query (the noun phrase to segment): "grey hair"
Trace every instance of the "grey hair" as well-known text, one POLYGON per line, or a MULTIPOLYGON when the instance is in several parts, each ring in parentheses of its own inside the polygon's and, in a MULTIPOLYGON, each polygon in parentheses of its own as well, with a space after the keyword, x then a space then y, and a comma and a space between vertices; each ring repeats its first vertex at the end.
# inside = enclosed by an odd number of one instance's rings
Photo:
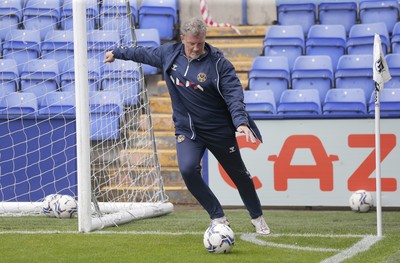
POLYGON ((194 17, 184 22, 180 27, 181 35, 185 35, 186 33, 190 33, 191 35, 196 36, 203 34, 206 34, 207 28, 207 26, 203 19, 198 17, 194 17))

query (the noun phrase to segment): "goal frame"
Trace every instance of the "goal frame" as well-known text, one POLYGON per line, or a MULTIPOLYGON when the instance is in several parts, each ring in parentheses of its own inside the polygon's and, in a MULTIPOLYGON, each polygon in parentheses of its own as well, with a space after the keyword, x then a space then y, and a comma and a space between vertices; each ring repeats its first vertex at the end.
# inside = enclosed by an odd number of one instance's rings
MULTIPOLYGON (((110 213, 99 217, 92 217, 93 206, 92 201, 90 169, 90 140, 89 129, 87 129, 87 123, 89 123, 89 99, 87 41, 86 22, 86 1, 78 0, 73 0, 73 17, 74 39, 74 56, 82 59, 74 61, 76 84, 76 89, 81 92, 75 93, 76 105, 76 125, 77 147, 77 162, 78 202, 79 206, 78 213, 78 231, 84 233, 90 232, 99 229, 126 223, 136 219, 140 219, 158 216, 170 213, 173 209, 173 205, 169 202, 147 203, 115 203, 111 206, 109 203, 101 202, 97 203, 100 211, 110 213)), ((129 0, 126 0, 128 15, 131 18, 131 13, 129 0)), ((134 34, 134 28, 131 20, 131 33, 134 34)), ((154 145, 154 133, 151 132, 154 145)), ((142 69, 140 70, 141 77, 143 75, 142 69)), ((144 93, 147 100, 147 92, 144 93)), ((132 36, 135 41, 135 35, 132 36)), ((156 161, 158 162, 157 156, 156 161)))

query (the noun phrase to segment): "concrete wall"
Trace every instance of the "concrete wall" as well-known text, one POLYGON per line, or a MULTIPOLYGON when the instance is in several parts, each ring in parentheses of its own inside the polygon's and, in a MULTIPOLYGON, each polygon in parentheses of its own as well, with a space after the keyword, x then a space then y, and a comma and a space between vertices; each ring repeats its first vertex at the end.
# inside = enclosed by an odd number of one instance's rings
MULTIPOLYGON (((242 25, 247 19, 247 25, 268 25, 276 21, 276 13, 275 0, 208 0, 207 3, 209 13, 215 23, 228 23, 234 25, 242 25), (247 3, 246 13, 243 15, 242 1, 248 2, 247 3)), ((194 16, 201 16, 200 7, 200 0, 179 0, 179 9, 181 21, 183 21, 194 16)))

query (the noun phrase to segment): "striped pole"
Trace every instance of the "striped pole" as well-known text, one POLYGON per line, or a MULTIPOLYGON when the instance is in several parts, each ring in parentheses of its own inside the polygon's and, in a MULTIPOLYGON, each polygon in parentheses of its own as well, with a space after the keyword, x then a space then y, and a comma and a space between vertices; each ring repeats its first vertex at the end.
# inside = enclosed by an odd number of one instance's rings
POLYGON ((199 0, 200 2, 200 9, 202 17, 205 22, 208 26, 219 27, 230 27, 235 30, 238 34, 241 34, 239 30, 235 27, 227 23, 216 23, 214 22, 210 13, 208 10, 208 6, 207 5, 206 0, 199 0))

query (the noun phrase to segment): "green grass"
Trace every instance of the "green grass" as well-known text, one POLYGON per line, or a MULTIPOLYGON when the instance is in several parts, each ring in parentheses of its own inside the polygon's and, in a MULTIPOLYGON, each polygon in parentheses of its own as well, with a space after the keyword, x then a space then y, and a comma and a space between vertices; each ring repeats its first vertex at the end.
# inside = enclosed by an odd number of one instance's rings
MULTIPOLYGON (((242 233, 253 233, 254 229, 245 210, 241 209, 227 209, 226 213, 236 234, 236 243, 230 254, 215 255, 207 253, 202 243, 202 234, 209 224, 208 215, 201 209, 177 209, 172 213, 166 216, 137 221, 117 227, 109 228, 89 234, 77 234, 77 219, 63 220, 38 216, 34 217, 0 217, 0 262, 192 262, 286 262, 307 263, 320 262, 340 252, 322 251, 306 251, 282 247, 286 245, 295 247, 328 248, 342 250, 349 248, 362 239, 361 237, 342 237, 334 235, 376 235, 376 212, 360 214, 349 211, 277 210, 265 210, 265 215, 274 235, 256 238, 261 241, 270 244, 279 244, 280 247, 255 244, 241 239, 242 233), (17 231, 30 231, 27 233, 21 233, 17 231)), ((389 211, 382 214, 383 230, 384 237, 366 251, 362 252, 342 262, 350 263, 369 262, 400 262, 399 246, 400 242, 400 211, 389 211)))

